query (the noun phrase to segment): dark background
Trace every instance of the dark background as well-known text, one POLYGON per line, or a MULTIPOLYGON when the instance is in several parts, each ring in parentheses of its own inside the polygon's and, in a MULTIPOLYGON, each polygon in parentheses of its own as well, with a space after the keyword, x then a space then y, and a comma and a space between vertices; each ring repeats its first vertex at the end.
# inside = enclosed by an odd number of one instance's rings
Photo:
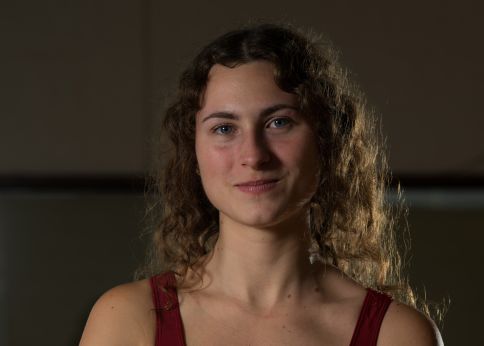
POLYGON ((341 52, 341 60, 368 96, 369 104, 382 116, 392 170, 405 189, 410 212, 408 219, 412 238, 410 277, 413 284, 432 301, 452 300, 442 331, 446 345, 476 345, 484 342, 480 327, 484 305, 480 293, 484 288, 480 267, 484 259, 481 245, 484 240, 484 124, 482 99, 484 74, 483 7, 479 1, 408 1, 399 3, 384 1, 280 1, 210 2, 104 1, 20 1, 0 4, 0 345, 76 345, 90 309, 98 296, 112 286, 131 280, 133 271, 142 261, 144 243, 138 238, 144 224, 143 178, 150 166, 153 136, 159 123, 159 108, 172 93, 178 75, 201 46, 221 33, 252 20, 271 20, 287 22, 327 35, 341 52))

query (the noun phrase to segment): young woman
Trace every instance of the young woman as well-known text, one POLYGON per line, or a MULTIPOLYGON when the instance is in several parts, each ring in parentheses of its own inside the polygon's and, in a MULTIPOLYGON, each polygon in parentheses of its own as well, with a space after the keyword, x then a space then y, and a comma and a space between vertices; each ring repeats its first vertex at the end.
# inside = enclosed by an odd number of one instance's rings
POLYGON ((410 289, 401 275, 389 210, 384 203, 385 163, 372 117, 365 108, 364 99, 349 83, 330 48, 287 27, 272 25, 260 25, 227 33, 206 46, 182 75, 177 97, 166 113, 164 128, 170 143, 169 157, 157 180, 159 199, 149 208, 159 212, 147 264, 142 273, 145 279, 113 288, 101 297, 92 309, 80 345, 331 345, 426 346, 442 344, 438 331, 430 319, 415 309, 410 289))

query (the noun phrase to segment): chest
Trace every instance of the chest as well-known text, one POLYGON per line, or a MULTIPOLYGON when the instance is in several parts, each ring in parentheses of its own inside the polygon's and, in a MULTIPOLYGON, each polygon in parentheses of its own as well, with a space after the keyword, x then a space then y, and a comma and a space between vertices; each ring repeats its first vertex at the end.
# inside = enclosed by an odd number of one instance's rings
POLYGON ((192 299, 184 299, 180 307, 180 312, 187 346, 201 346, 212 345, 216 346, 229 345, 239 346, 302 345, 313 346, 311 345, 346 346, 350 345, 353 330, 358 316, 354 316, 348 311, 341 311, 337 313, 330 307, 324 312, 318 307, 311 307, 301 306, 297 308, 285 308, 265 314, 253 314, 230 306, 204 305, 192 299))

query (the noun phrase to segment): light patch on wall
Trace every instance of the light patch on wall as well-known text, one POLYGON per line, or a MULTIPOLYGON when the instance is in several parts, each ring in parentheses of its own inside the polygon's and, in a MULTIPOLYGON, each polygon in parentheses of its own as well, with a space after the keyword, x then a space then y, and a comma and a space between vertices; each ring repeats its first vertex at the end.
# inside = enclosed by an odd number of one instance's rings
MULTIPOLYGON (((484 188, 470 189, 421 189, 412 188, 408 189, 404 189, 403 194, 406 204, 410 208, 427 209, 440 210, 444 209, 461 210, 469 210, 484 209, 484 188)), ((390 202, 395 202, 397 199, 395 192, 391 191, 387 196, 390 202)))

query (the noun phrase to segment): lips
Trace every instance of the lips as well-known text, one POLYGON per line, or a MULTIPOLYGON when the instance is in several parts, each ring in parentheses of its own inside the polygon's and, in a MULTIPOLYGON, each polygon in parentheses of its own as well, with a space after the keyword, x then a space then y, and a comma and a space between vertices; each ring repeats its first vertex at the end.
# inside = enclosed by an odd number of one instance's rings
POLYGON ((238 184, 235 185, 237 186, 256 186, 263 185, 276 182, 279 180, 277 179, 263 179, 265 180, 260 180, 250 181, 238 184))

